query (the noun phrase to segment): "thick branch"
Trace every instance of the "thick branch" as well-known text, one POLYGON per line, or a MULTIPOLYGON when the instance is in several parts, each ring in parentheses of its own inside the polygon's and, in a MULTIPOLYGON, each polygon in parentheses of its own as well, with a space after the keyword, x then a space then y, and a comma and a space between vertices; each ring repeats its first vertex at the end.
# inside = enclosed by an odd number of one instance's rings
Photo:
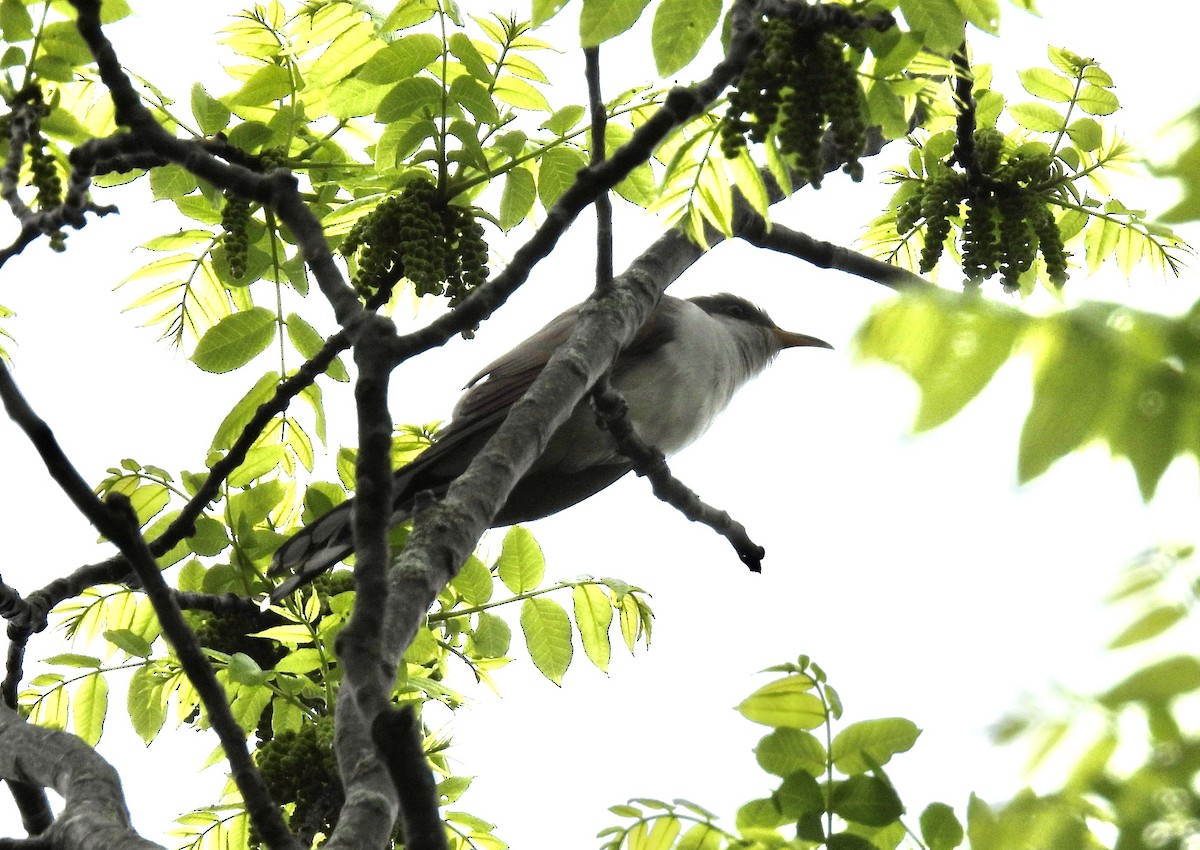
POLYGON ((390 558, 388 534, 392 510, 391 448, 393 425, 386 401, 391 365, 385 351, 395 332, 389 320, 378 317, 365 324, 355 351, 359 372, 355 392, 359 430, 359 449, 356 466, 358 497, 352 519, 357 558, 355 569, 356 602, 350 619, 335 645, 343 673, 338 692, 335 720, 335 749, 347 798, 328 846, 381 847, 387 843, 399 813, 399 792, 371 734, 376 722, 390 710, 390 696, 395 673, 380 657, 379 650, 389 602, 386 571, 390 558))
POLYGON ((52 788, 66 800, 63 809, 48 830, 39 837, 47 839, 53 847, 69 847, 75 850, 161 850, 161 846, 143 839, 133 830, 116 771, 91 748, 74 735, 31 725, 6 706, 0 706, 0 778, 32 786, 52 788))

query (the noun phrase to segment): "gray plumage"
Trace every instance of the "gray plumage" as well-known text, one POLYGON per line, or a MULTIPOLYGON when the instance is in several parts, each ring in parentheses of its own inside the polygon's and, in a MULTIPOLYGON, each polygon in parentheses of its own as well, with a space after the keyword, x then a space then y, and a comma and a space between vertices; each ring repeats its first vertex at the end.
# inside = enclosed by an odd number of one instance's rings
MULTIPOLYGON (((764 311, 742 298, 727 293, 683 300, 664 295, 642 328, 619 355, 613 366, 612 384, 628 401, 630 419, 640 437, 669 456, 697 439, 728 404, 737 389, 764 369, 783 348, 801 346, 831 347, 817 338, 780 330, 764 311)), ((408 520, 416 493, 430 491, 439 499, 500 425, 512 404, 522 397, 554 351, 567 337, 581 309, 576 305, 472 377, 455 408, 452 420, 429 449, 394 473, 392 525, 408 520)), ((518 483, 492 524, 495 528, 549 516, 601 491, 631 470, 630 462, 618 452, 610 434, 598 427, 589 402, 585 398, 551 439, 545 451, 518 483)), ((271 593, 276 602, 352 553, 351 513, 355 500, 348 500, 312 523, 285 542, 275 554, 271 575, 292 574, 271 593)))

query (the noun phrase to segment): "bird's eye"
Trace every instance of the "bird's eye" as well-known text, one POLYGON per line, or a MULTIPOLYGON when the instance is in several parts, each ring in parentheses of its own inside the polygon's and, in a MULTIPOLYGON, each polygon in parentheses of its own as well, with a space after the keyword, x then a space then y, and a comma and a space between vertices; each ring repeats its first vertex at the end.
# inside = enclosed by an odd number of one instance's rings
POLYGON ((732 303, 726 306, 726 313, 731 317, 741 319, 746 319, 746 312, 742 304, 732 303))

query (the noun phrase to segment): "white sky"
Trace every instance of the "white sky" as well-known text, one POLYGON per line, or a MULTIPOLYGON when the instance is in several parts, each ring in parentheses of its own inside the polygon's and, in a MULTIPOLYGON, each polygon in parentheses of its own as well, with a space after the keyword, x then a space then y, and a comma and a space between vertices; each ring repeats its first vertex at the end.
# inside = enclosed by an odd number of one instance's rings
MULTIPOLYGON (((642 481, 630 479, 567 513, 533 525, 553 578, 612 574, 651 590, 657 616, 653 648, 632 660, 617 653, 607 678, 578 655, 561 691, 539 677, 515 641, 516 662, 497 675, 503 699, 482 690, 453 726, 462 773, 479 777, 460 807, 501 824, 497 835, 524 850, 591 845, 594 832, 614 821, 604 808, 632 796, 685 797, 732 817, 738 804, 772 789, 749 750, 765 731, 740 719, 731 708, 765 679, 754 672, 806 652, 826 668, 847 705, 847 721, 893 715, 909 717, 926 730, 914 750, 889 767, 914 816, 933 798, 963 808, 970 790, 995 799, 1018 790, 1020 753, 990 749, 983 731, 1024 694, 1056 681, 1079 687, 1101 686, 1117 678, 1099 649, 1113 628, 1096 606, 1120 565, 1151 542, 1191 538, 1197 501, 1195 463, 1176 463, 1151 507, 1141 506, 1131 471, 1096 448, 1069 458, 1029 487, 1015 485, 1016 442, 1030 386, 1025 364, 1015 363, 957 420, 930 435, 907 437, 916 393, 898 372, 852 365, 849 339, 871 305, 890 296, 879 287, 729 244, 701 262, 672 292, 681 296, 733 289, 763 304, 782 326, 830 339, 839 350, 790 352, 742 394, 713 430, 672 464, 676 473, 703 496, 740 517, 769 552, 763 576, 749 576, 722 541, 656 502, 642 481)), ((258 374, 252 368, 233 378, 202 375, 120 311, 135 293, 109 289, 150 257, 128 249, 166 227, 159 208, 140 216, 128 200, 123 218, 94 221, 58 257, 40 244, 2 271, 0 303, 17 310, 16 380, 90 481, 128 455, 172 469, 200 467, 212 429, 258 374)), ((1115 117, 1134 142, 1150 142, 1156 130, 1200 101, 1200 81, 1182 71, 1195 43, 1180 3, 1146 0, 1134 14, 1102 20, 1095 3, 1045 0, 1041 21, 1004 6, 1005 41, 975 38, 977 54, 1012 68, 1043 64, 1048 41, 1096 57, 1114 77, 1126 108, 1115 117)), ((487 324, 475 343, 446 346, 447 363, 407 365, 397 376, 393 414, 401 422, 446 417, 462 382, 484 361, 590 290, 589 235, 582 219, 565 251, 543 264, 506 314, 487 324)), ((4 579, 25 592, 96 556, 95 536, 43 475, 19 431, 2 420, 4 579)), ((180 808, 212 802, 222 778, 213 770, 189 780, 216 740, 190 732, 146 750, 124 730, 120 694, 114 691, 102 752, 123 770, 137 827, 156 840, 180 808)), ((112 30, 127 64, 187 101, 187 85, 199 76, 218 94, 230 88, 201 49, 182 56, 175 33, 213 33, 238 3, 144 3, 143 20, 112 30)), ((819 237, 848 244, 891 191, 831 178, 820 193, 805 192, 777 213, 780 221, 819 237)), ((1163 283, 1143 270, 1135 282, 1071 279, 1069 293, 1178 308, 1196 299, 1195 274, 1163 283)), ((638 218, 618 224, 618 269, 648 243, 653 227, 638 218)), ((1129 206, 1167 207, 1171 188, 1134 185, 1120 193, 1129 206)), ((348 389, 325 395, 345 412, 333 441, 352 442, 348 389)), ((0 800, 0 834, 16 834, 16 818, 0 800)))

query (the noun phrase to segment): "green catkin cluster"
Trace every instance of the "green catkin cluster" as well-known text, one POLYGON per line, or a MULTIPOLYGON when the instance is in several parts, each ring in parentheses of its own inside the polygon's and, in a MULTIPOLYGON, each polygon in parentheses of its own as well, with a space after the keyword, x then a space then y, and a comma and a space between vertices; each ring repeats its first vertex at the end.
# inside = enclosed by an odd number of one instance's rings
POLYGON ((826 171, 821 141, 826 127, 832 132, 834 161, 857 182, 864 174, 859 158, 864 146, 866 129, 862 97, 855 66, 848 60, 846 48, 862 49, 862 34, 854 20, 832 26, 805 18, 795 19, 775 17, 762 22, 764 44, 748 63, 735 91, 730 94, 728 111, 721 128, 721 147, 727 157, 735 157, 748 140, 761 143, 773 132, 780 149, 796 172, 817 189, 826 171))
POLYGON ((958 215, 960 203, 964 196, 966 188, 966 177, 945 167, 931 173, 926 180, 923 192, 920 196, 919 215, 925 222, 925 236, 918 269, 923 273, 927 273, 935 267, 942 254, 946 240, 950 232, 951 218, 958 215))
POLYGON ((925 230, 919 268, 923 274, 933 270, 942 254, 952 220, 964 208, 960 241, 967 287, 975 287, 999 273, 1005 290, 1014 291, 1020 286, 1020 276, 1032 268, 1040 252, 1051 283, 1061 287, 1067 280, 1067 256, 1055 218, 1039 191, 1053 176, 1053 158, 1042 150, 1019 150, 1006 156, 1003 134, 993 128, 982 128, 974 133, 974 160, 978 170, 971 176, 940 165, 932 168, 923 184, 897 209, 897 232, 905 235, 923 222, 925 230))
POLYGON ((475 287, 486 281, 488 249, 483 230, 471 209, 444 201, 432 180, 418 179, 410 182, 400 194, 387 197, 368 215, 355 224, 341 246, 342 255, 349 257, 357 251, 358 267, 354 282, 359 292, 365 297, 405 276, 411 281, 418 295, 448 295, 453 306, 475 287))
POLYGON ((45 211, 61 206, 63 198, 63 185, 58 166, 52 153, 47 149, 48 141, 40 131, 35 131, 30 138, 30 160, 31 184, 37 190, 36 201, 39 210, 45 211))
POLYGON ((305 723, 296 731, 281 732, 257 748, 256 761, 273 799, 277 801, 295 801, 294 809, 288 819, 290 828, 298 833, 304 845, 308 847, 317 833, 328 834, 336 822, 337 815, 344 801, 344 790, 338 774, 333 745, 334 720, 332 715, 323 715, 314 723, 305 723))
POLYGON ((231 275, 235 279, 241 279, 246 272, 248 255, 248 237, 247 230, 250 219, 250 202, 226 191, 224 197, 225 201, 222 211, 222 240, 231 275))

